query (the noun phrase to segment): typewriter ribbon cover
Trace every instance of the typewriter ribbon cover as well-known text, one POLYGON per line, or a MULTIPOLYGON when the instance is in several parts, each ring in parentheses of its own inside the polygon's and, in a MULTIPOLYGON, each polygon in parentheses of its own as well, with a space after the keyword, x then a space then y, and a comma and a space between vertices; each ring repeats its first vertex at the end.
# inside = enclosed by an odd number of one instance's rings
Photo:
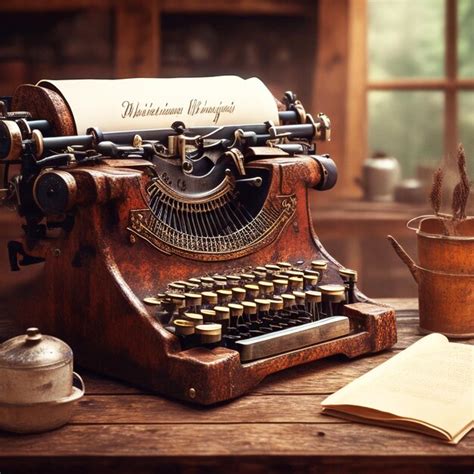
POLYGON ((133 129, 166 128, 176 121, 183 121, 187 127, 207 126, 211 124, 217 126, 226 125, 260 123, 268 121, 279 122, 276 102, 270 91, 258 78, 243 79, 236 76, 218 76, 195 78, 140 78, 113 80, 42 80, 36 85, 57 91, 68 104, 74 118, 77 134, 84 134, 89 127, 96 126, 105 131, 123 131, 133 129))

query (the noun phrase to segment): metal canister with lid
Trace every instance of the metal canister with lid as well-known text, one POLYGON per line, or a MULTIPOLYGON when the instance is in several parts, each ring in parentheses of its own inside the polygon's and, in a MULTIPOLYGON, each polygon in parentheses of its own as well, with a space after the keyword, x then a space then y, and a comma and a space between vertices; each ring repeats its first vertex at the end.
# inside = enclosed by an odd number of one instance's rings
POLYGON ((7 341, 0 345, 0 429, 22 433, 46 431, 57 428, 67 423, 72 413, 73 403, 84 395, 84 385, 80 376, 73 371, 73 354, 71 348, 61 340, 51 336, 42 335, 37 328, 28 328, 26 335, 18 336, 7 341), (80 387, 73 386, 75 380, 80 387))

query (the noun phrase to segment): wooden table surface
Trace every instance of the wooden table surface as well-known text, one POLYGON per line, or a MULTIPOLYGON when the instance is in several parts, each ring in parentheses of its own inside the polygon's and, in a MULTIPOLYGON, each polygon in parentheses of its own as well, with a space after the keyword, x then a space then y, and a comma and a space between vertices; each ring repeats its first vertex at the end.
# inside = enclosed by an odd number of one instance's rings
POLYGON ((130 386, 84 372, 87 393, 79 403, 70 424, 56 431, 37 435, 22 435, 0 434, 0 474, 20 472, 127 473, 157 472, 266 472, 304 472, 311 473, 342 472, 381 472, 385 474, 398 472, 472 473, 474 469, 474 432, 469 433, 457 446, 448 445, 424 435, 349 422, 321 414, 320 402, 327 396, 405 348, 420 338, 417 327, 416 300, 390 300, 398 309, 398 343, 389 351, 348 361, 341 355, 272 375, 251 392, 239 399, 209 408, 197 408, 149 394, 130 386))

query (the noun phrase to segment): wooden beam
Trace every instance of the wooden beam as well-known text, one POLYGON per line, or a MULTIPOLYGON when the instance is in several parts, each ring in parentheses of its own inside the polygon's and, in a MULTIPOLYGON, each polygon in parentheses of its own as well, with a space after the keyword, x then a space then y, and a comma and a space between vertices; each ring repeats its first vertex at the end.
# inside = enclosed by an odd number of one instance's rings
MULTIPOLYGON (((446 47, 445 54, 445 71, 448 82, 455 83, 457 76, 458 63, 457 52, 457 0, 446 0, 446 12, 445 43, 446 47)), ((444 139, 444 146, 445 156, 455 156, 458 143, 458 121, 457 92, 456 88, 452 87, 445 90, 444 139)))
POLYGON ((368 138, 367 83, 368 72, 367 55, 367 0, 354 0, 349 2, 348 24, 349 34, 348 67, 346 110, 347 117, 346 121, 345 144, 344 154, 345 158, 345 173, 344 190, 349 197, 360 194, 360 188, 356 183, 356 178, 360 177, 363 163, 368 153, 368 138))
POLYGON ((240 15, 244 14, 251 15, 263 14, 268 15, 291 15, 302 16, 306 15, 309 8, 313 8, 314 3, 313 0, 234 0, 230 1, 214 0, 163 0, 162 10, 168 13, 220 13, 232 15, 240 15))
POLYGON ((317 44, 312 105, 311 110, 313 114, 324 112, 330 117, 332 130, 332 142, 318 144, 318 153, 329 153, 336 162, 339 170, 339 181, 334 190, 329 193, 318 193, 318 200, 333 199, 335 195, 340 195, 349 179, 345 172, 348 157, 345 156, 346 144, 346 115, 348 64, 347 60, 349 44, 348 31, 348 9, 349 0, 319 0, 318 4, 317 27, 317 44))
POLYGON ((135 77, 155 77, 159 74, 160 56, 159 40, 160 12, 159 0, 121 0, 116 3, 115 62, 115 74, 116 78, 135 77))

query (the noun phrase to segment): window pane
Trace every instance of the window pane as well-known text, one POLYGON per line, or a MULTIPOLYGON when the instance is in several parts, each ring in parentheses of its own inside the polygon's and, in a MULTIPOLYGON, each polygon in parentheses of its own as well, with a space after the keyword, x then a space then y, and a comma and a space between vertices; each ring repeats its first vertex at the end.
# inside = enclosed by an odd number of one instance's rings
POLYGON ((375 80, 406 77, 444 77, 444 30, 445 0, 368 0, 369 29, 368 40, 369 59, 369 80, 375 80))
POLYGON ((433 163, 438 163, 443 154, 443 111, 444 101, 443 92, 435 91, 371 91, 368 98, 369 120, 369 153, 380 151, 397 158, 401 165, 404 177, 415 177, 418 165, 433 163))
POLYGON ((459 134, 460 142, 463 143, 466 153, 468 164, 469 175, 474 178, 474 91, 465 91, 459 93, 459 134))
POLYGON ((458 27, 459 31, 458 46, 459 68, 459 76, 464 77, 474 77, 474 0, 458 0, 458 27))

